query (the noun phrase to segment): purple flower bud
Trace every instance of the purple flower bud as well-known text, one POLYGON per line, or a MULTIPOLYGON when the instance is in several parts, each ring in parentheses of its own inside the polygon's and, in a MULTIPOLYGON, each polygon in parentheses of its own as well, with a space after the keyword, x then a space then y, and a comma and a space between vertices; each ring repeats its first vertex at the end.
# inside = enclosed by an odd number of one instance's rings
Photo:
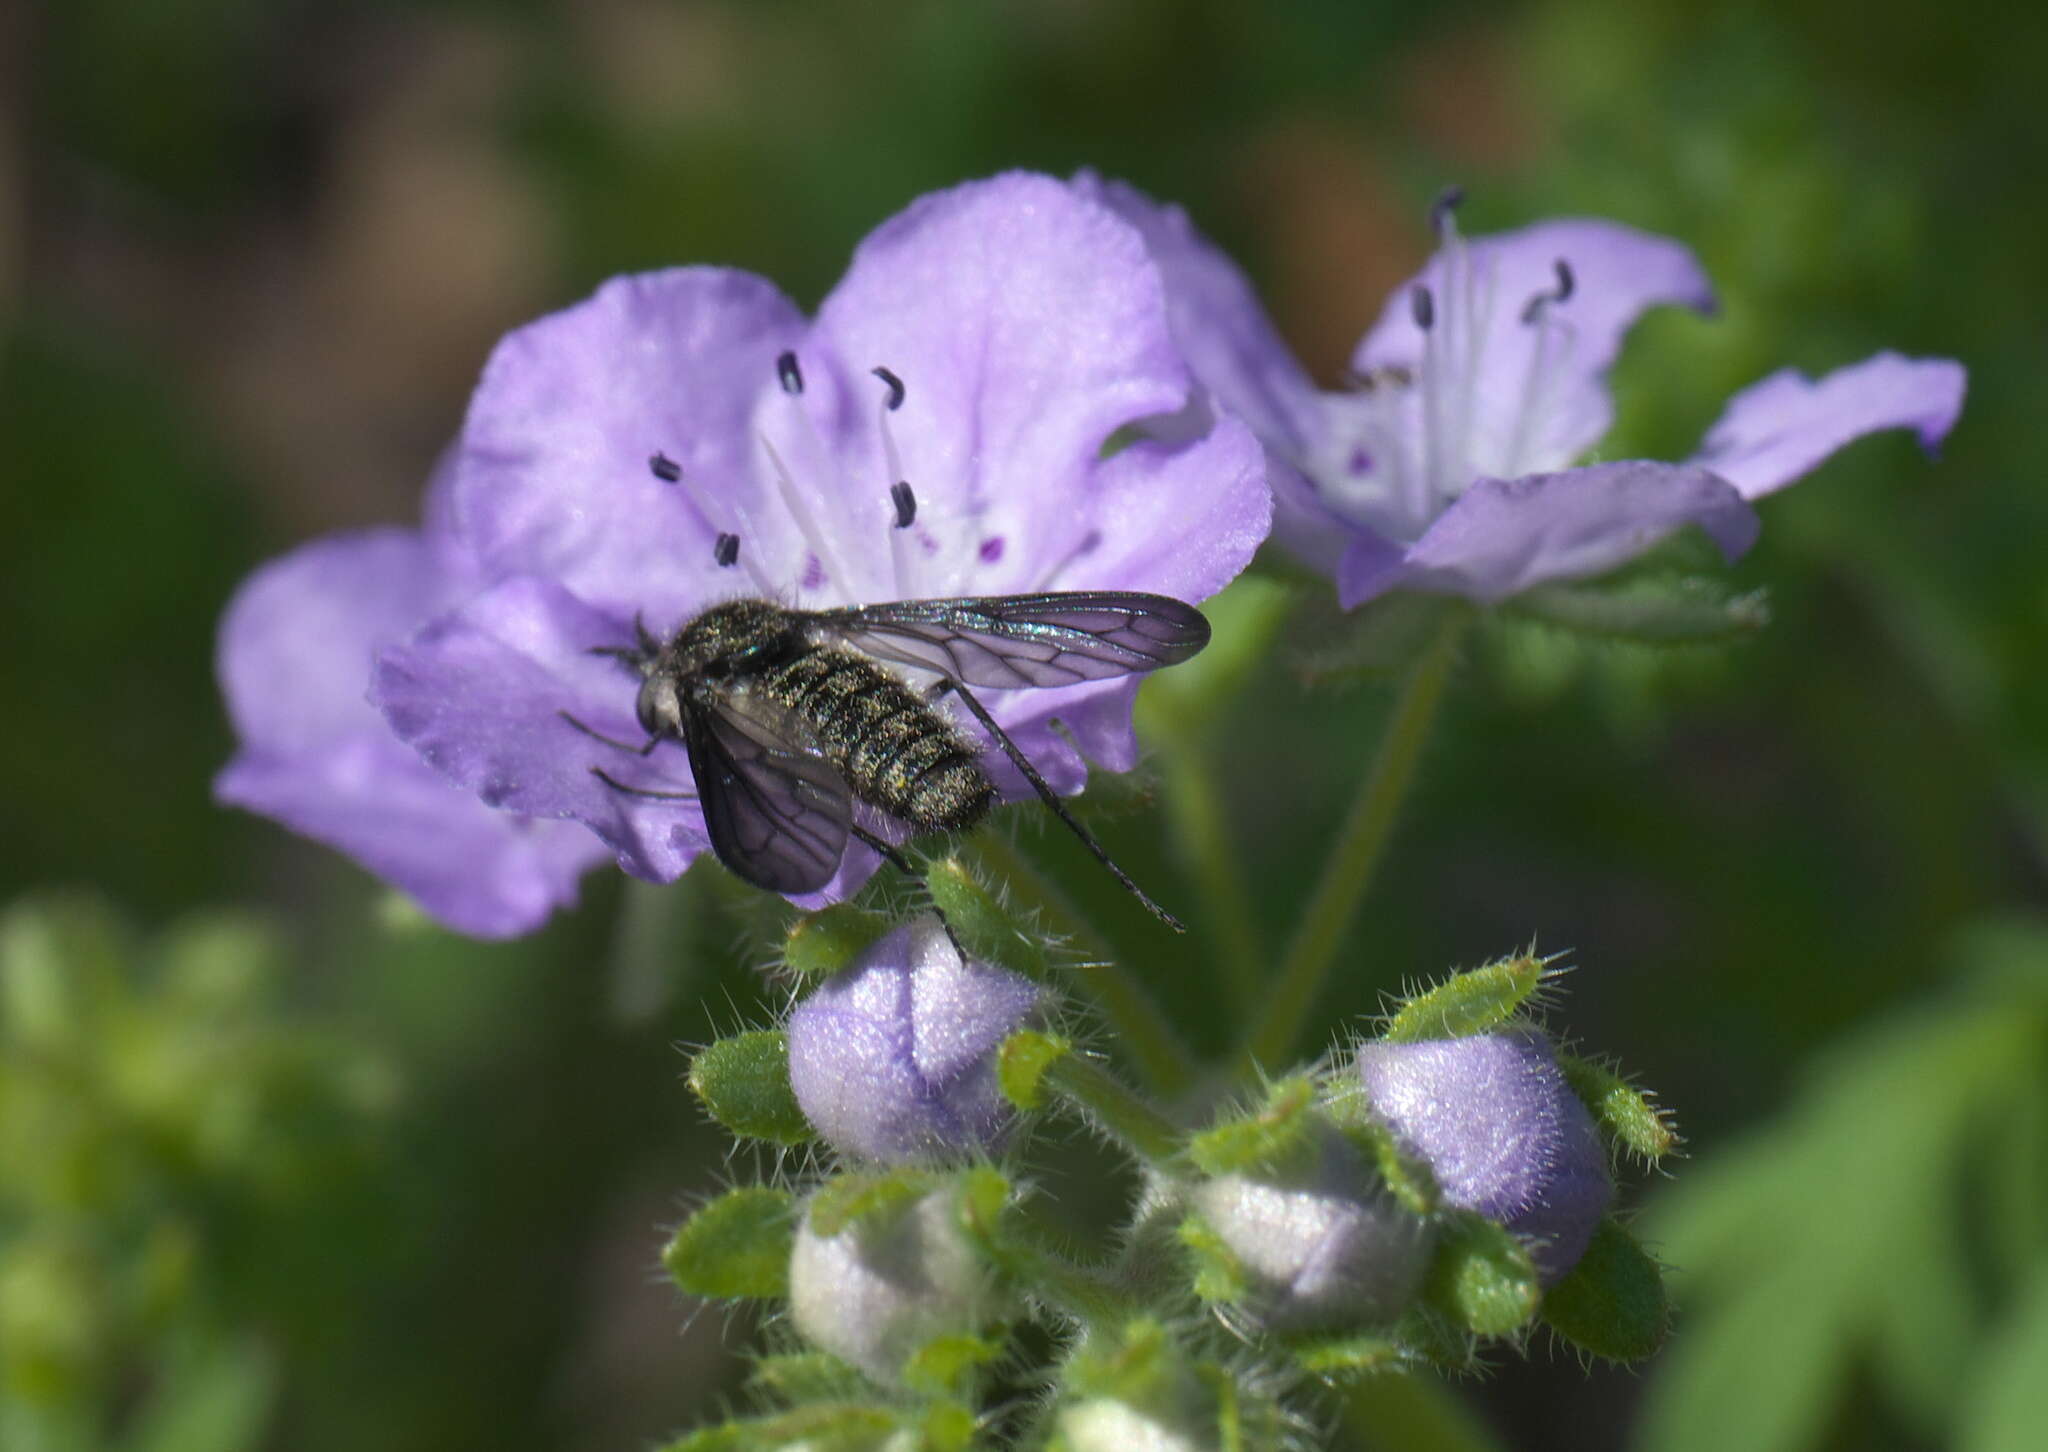
POLYGON ((1524 1240, 1545 1286, 1557 1283, 1576 1263, 1614 1196, 1606 1155, 1588 1111, 1568 1087, 1547 1040, 1534 1030, 1409 1043, 1368 1043, 1357 1054, 1360 1079, 1371 1108, 1409 1151, 1428 1163, 1448 1204, 1479 1212, 1524 1240))
POLYGON ((957 1225, 958 1194, 949 1187, 896 1209, 862 1216, 829 1237, 814 1232, 808 1213, 795 1238, 789 1274, 790 1312, 797 1329, 813 1343, 886 1384, 898 1381, 908 1359, 937 1336, 973 1334, 1001 1310, 994 1276, 957 1225))
POLYGON ((1419 1286, 1432 1236, 1426 1222, 1402 1208, 1354 1149, 1335 1130, 1327 1130, 1316 1152, 1298 1169, 1272 1174, 1229 1174, 1204 1182, 1191 1196, 1202 1221, 1235 1257, 1252 1291, 1244 1307, 1273 1329, 1300 1330, 1366 1325, 1391 1320, 1403 1310, 1419 1286))
POLYGON ((817 1131, 842 1154, 892 1165, 939 1161, 998 1147, 1012 1115, 995 1079, 995 1052, 1005 1037, 1025 1023, 1038 1003, 1039 988, 1013 972, 964 959, 937 919, 925 916, 889 933, 868 949, 854 967, 825 984, 794 1008, 788 1023, 790 1080, 800 1106, 817 1131))

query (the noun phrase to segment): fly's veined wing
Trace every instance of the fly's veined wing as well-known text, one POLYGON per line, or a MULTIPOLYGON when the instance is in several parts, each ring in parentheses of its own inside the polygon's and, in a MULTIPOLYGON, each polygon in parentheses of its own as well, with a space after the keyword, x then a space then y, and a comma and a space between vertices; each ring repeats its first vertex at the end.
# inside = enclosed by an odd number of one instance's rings
POLYGON ((759 694, 741 691, 687 704, 685 718, 686 747, 714 850, 720 861, 749 884, 778 893, 811 892, 824 886, 838 869, 848 837, 851 808, 848 786, 838 772, 809 746, 809 732, 783 708, 759 694))
POLYGON ((1133 592, 1056 592, 1027 595, 898 601, 816 613, 815 624, 823 636, 887 660, 935 671, 969 686, 997 688, 1054 687, 1156 669, 1190 658, 1209 641, 1210 625, 1195 607, 1165 596, 1133 592))

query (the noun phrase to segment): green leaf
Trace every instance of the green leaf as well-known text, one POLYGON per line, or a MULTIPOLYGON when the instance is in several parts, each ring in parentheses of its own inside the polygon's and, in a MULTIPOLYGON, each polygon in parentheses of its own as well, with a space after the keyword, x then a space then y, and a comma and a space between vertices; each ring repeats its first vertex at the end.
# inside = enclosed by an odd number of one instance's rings
POLYGON ((1654 1165, 1677 1147, 1681 1140, 1669 1121, 1668 1112, 1653 1103, 1648 1095, 1605 1066, 1560 1051, 1555 1057, 1572 1092, 1585 1104, 1609 1140, 1654 1165))
POLYGON ((1530 953, 1457 974, 1427 991, 1408 999, 1391 1019, 1382 1037, 1386 1042, 1409 1042, 1467 1036, 1487 1032, 1509 1021, 1541 985, 1546 960, 1530 953))
POLYGON ((24 901, 0 916, 0 1036, 41 1053, 59 1053, 85 1043, 93 1021, 125 995, 124 979, 135 948, 127 927, 109 905, 89 893, 55 893, 24 901))
POLYGON ((663 1263, 678 1287, 691 1294, 715 1300, 742 1297, 776 1298, 786 1294, 788 1267, 797 1219, 792 1195, 782 1190, 754 1186, 732 1190, 704 1206, 678 1229, 663 1253, 663 1263))
POLYGON ((157 1382, 156 1394, 141 1413, 125 1444, 129 1452, 232 1452, 255 1447, 262 1437, 276 1398, 278 1378, 274 1358, 254 1339, 233 1342, 214 1341, 192 1358, 183 1358, 157 1382))
POLYGON ((2048 1308, 2048 1259, 2036 1265, 2028 1293, 2021 1297, 1979 1350, 1979 1363, 1963 1405, 1965 1410, 1955 1446, 1958 1452, 2032 1452, 2048 1444, 2048 1308))
POLYGON ((1311 682, 1321 683, 1384 677, 1408 672, 1439 637, 1452 613, 1470 613, 1471 605, 1455 596, 1394 590, 1330 621, 1330 629, 1318 633, 1334 642, 1300 661, 1300 672, 1311 682))
POLYGON ((153 949, 165 997, 185 1008, 214 1016, 226 1016, 258 1006, 269 989, 282 953, 276 932, 267 921, 249 912, 213 911, 192 916, 173 925, 153 949))
POLYGON ((1244 574, 1201 606, 1213 629, 1210 644, 1191 660, 1147 679, 1138 699, 1138 722, 1141 734, 1185 733, 1200 726, 1237 699, 1245 679, 1270 652, 1274 639, 1301 598, 1298 589, 1260 575, 1244 574))
POLYGON ((783 1030, 755 1030, 717 1041, 694 1056, 688 1075, 689 1086, 719 1123, 737 1135, 792 1147, 809 1143, 815 1136, 795 1097, 789 1080, 787 1036, 783 1030))
POLYGON ((1617 1362, 1640 1361, 1655 1353, 1663 1343, 1669 1326, 1669 1306, 1658 1264, 1619 1223, 1610 1218, 1601 1223, 1576 1267, 1544 1296, 1541 1313, 1545 1323, 1571 1343, 1594 1355, 1617 1362))
POLYGON ((1645 1398, 1637 1444, 1646 1452, 1804 1452, 1821 1444, 1834 1394, 1844 1381, 1856 1338, 1829 1268, 1789 1266, 1783 1274, 1754 1280, 1716 1303, 1712 1316, 1689 1316, 1671 1354, 1659 1362, 1645 1398))
POLYGON ((1460 1211, 1445 1218, 1426 1279, 1424 1294, 1427 1303, 1457 1324, 1480 1336, 1508 1335, 1524 1327, 1538 1311, 1542 1291, 1527 1251, 1513 1235, 1496 1223, 1474 1213, 1460 1211))
POLYGON ((697 1429, 663 1446, 659 1452, 751 1452, 759 1446, 755 1429, 743 1424, 728 1424, 697 1429))
POLYGON ((1718 579, 1690 576, 1647 576, 1597 584, 1552 584, 1539 586, 1513 597, 1504 608, 1541 623, 1583 635, 1647 645, 1683 645, 1724 641, 1755 633, 1770 622, 1766 591, 1733 592, 1718 579))
POLYGON ((1363 1376, 1346 1386, 1346 1418, 1373 1449, 1399 1449, 1403 1452, 1503 1452, 1503 1445, 1480 1417, 1465 1404, 1454 1389, 1428 1374, 1363 1376))

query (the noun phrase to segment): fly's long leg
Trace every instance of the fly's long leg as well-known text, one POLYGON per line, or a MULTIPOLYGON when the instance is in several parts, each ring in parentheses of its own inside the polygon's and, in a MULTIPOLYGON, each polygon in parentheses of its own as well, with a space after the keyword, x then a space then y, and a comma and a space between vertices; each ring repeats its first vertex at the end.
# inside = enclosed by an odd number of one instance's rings
POLYGON ((1021 750, 974 695, 961 683, 948 678, 940 681, 932 688, 934 700, 949 692, 957 696, 1031 785, 1044 803, 1075 835, 1083 844, 1147 909, 1176 932, 1186 932, 1185 926, 1150 897, 1110 856, 1097 840, 1066 808, 1061 800, 1021 750))
POLYGON ((566 710, 558 710, 558 716, 580 732, 600 742, 642 757, 648 757, 663 738, 659 736, 650 737, 644 744, 634 744, 601 733, 566 710))
POLYGON ((679 792, 661 791, 635 787, 619 781, 601 768, 592 765, 590 772, 611 789, 627 795, 660 800, 698 800, 698 794, 693 792, 679 792))
MULTIPOLYGON (((882 857, 898 870, 925 889, 926 897, 930 896, 929 887, 924 873, 898 848, 855 822, 848 824, 851 835, 882 857)), ((955 950, 965 962, 969 957, 967 950, 953 929, 949 919, 936 901, 930 901, 928 909, 938 920, 955 950)))
POLYGON ((856 822, 848 824, 851 835, 882 857, 904 875, 920 883, 924 881, 924 875, 900 849, 856 822))

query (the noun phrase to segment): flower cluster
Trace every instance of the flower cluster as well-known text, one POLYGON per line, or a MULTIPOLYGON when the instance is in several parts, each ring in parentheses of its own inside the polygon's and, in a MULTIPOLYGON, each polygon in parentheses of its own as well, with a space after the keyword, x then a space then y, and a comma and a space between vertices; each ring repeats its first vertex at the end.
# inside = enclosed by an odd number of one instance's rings
MULTIPOLYGON (((678 1230, 665 1259, 679 1285, 695 1294, 786 1301, 793 1326, 811 1345, 861 1374, 844 1399, 891 1435, 971 1415, 1023 1321, 1077 1335, 1075 1358, 1052 1371, 1060 1424, 1083 1445, 1149 1425, 1203 1447, 1300 1415, 1286 1389, 1306 1376, 1335 1379, 1413 1365, 1471 1366, 1476 1338, 1518 1337, 1537 1321, 1595 1354, 1635 1360, 1661 1340, 1664 1314, 1655 1264, 1613 1217, 1612 1157, 1624 1149, 1655 1161, 1676 1142, 1659 1110, 1610 1070, 1557 1052, 1528 1016, 1546 964, 1525 956, 1459 976, 1402 1004, 1376 1035, 1319 1072, 1293 1075, 1192 1125, 1150 1105, 1049 1023, 1078 1017, 1055 986, 965 956, 947 919, 926 915, 890 928, 800 997, 783 1031, 755 1031, 704 1049, 690 1079, 708 1109, 741 1136, 816 1146, 827 1171, 781 1187, 747 1186, 710 1202, 678 1230), (1134 1164, 1140 1190, 1094 1259, 1075 1259, 1042 1234, 1022 1166, 1061 1118, 1095 1126, 1134 1164), (1245 1394, 1224 1408, 1205 1389, 1222 1376, 1245 1394), (735 1262, 761 1268, 736 1282, 735 1262)), ((951 894, 967 936, 981 942, 1005 916, 990 896, 951 894)), ((739 1434, 764 1436, 791 1413, 766 1413, 739 1434)))
POLYGON ((1661 303, 1712 309, 1706 276, 1683 245, 1607 221, 1562 220, 1468 241, 1448 197, 1431 213, 1438 250, 1359 343, 1347 389, 1318 390, 1280 341, 1240 271, 1182 215, 1116 182, 1010 174, 926 197, 870 235, 813 319, 753 275, 703 266, 623 278, 500 343, 429 490, 423 525, 322 540, 263 568, 237 594, 221 630, 220 675, 241 744, 216 792, 344 851, 461 932, 506 937, 538 926, 600 859, 666 883, 706 852, 803 906, 782 955, 799 988, 781 1021, 711 1043, 692 1062, 691 1089, 735 1137, 776 1147, 777 1177, 714 1198, 677 1230, 664 1263, 692 1295, 770 1303, 811 1350, 804 1374, 763 1380, 786 1401, 684 1446, 964 1447, 990 1428, 1046 1446, 1275 1447, 1300 1438, 1322 1385, 1416 1368, 1464 1369, 1540 1324, 1593 1356, 1640 1360, 1665 1333, 1661 1272, 1615 1214, 1617 1157, 1656 1162, 1676 1141, 1655 1103, 1612 1070, 1559 1049, 1534 1011, 1546 965, 1529 954, 1457 976, 1400 1004, 1375 1033, 1280 1073, 1367 882, 1475 607, 1415 657, 1380 754, 1288 953, 1247 969, 1245 1038, 1199 1079, 1110 936, 1069 921, 1090 961, 954 858, 920 865, 900 849, 910 829, 962 826, 994 800, 1040 794, 1062 817, 1091 766, 1131 768, 1137 674, 1200 650, 1212 628, 1194 607, 1235 579, 1270 533, 1329 579, 1346 609, 1402 589, 1493 603, 1619 568, 1684 526, 1701 528, 1732 561, 1757 537, 1755 502, 1863 433, 1908 427, 1933 449, 1961 409, 1962 368, 1885 352, 1816 380, 1783 371, 1740 392, 1690 460, 1591 460, 1613 414, 1604 380, 1635 317, 1661 303), (1048 1229, 1037 1167, 1080 1127, 1126 1162, 1129 1203, 1083 1247, 1048 1229), (845 901, 885 857, 917 876, 930 908, 889 912, 845 901), (896 810, 942 764, 974 810, 955 817, 896 810), (777 852, 819 869, 777 877, 777 852))

